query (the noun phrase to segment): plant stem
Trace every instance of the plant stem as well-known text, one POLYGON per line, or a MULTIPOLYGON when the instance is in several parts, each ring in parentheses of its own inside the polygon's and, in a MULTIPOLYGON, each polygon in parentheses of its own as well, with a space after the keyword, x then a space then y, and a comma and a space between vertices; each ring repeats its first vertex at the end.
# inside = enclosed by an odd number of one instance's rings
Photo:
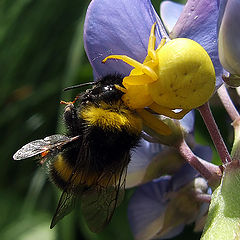
POLYGON ((209 103, 205 103, 205 104, 199 107, 198 109, 202 117, 209 132, 217 151, 218 151, 220 158, 223 164, 228 164, 226 163, 231 162, 231 158, 224 142, 214 118, 213 117, 212 113, 209 106, 209 103))
POLYGON ((230 97, 226 88, 225 84, 222 84, 222 85, 218 90, 217 92, 219 97, 225 108, 227 112, 232 120, 233 121, 238 118, 239 118, 239 114, 232 101, 230 97))
POLYGON ((209 202, 211 202, 211 195, 209 194, 204 194, 200 193, 202 194, 197 194, 196 193, 195 198, 201 202, 211 203, 209 202))
POLYGON ((181 156, 195 169, 209 182, 215 185, 218 183, 222 175, 222 171, 220 167, 218 166, 203 160, 195 155, 186 143, 184 139, 181 141, 176 145, 175 145, 181 156))

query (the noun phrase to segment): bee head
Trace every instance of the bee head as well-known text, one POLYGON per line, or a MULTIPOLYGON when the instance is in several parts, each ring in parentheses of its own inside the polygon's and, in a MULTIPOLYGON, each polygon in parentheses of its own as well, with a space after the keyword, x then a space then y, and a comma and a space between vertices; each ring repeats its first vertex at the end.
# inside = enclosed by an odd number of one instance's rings
POLYGON ((119 75, 120 74, 116 74, 114 75, 108 75, 98 80, 92 89, 88 89, 82 96, 81 101, 82 99, 82 103, 93 102, 106 102, 104 101, 111 102, 115 102, 120 100, 123 95, 123 93, 114 86, 117 84, 121 86, 122 86, 122 84, 123 76, 119 75))

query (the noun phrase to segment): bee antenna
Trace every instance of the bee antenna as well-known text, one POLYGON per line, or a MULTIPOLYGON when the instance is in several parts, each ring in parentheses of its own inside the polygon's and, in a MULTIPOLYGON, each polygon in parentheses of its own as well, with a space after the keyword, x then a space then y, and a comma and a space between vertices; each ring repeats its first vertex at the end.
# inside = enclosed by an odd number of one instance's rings
POLYGON ((91 86, 95 84, 95 82, 87 82, 89 83, 84 83, 77 85, 71 86, 63 89, 63 91, 66 91, 71 90, 77 88, 79 88, 87 86, 91 86))

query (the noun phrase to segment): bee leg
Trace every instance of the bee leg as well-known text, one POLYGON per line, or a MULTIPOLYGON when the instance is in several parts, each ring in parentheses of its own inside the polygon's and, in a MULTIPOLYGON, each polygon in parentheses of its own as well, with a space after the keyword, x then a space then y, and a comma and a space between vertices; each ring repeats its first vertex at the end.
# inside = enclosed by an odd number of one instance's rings
POLYGON ((70 132, 70 134, 74 136, 79 134, 79 130, 80 122, 79 124, 80 119, 79 119, 76 107, 71 103, 69 105, 68 103, 64 110, 64 114, 63 116, 66 126, 70 132))
POLYGON ((68 101, 70 102, 62 101, 61 99, 60 104, 71 105, 69 104, 73 104, 79 99, 79 95, 78 97, 77 95, 73 101, 68 101))

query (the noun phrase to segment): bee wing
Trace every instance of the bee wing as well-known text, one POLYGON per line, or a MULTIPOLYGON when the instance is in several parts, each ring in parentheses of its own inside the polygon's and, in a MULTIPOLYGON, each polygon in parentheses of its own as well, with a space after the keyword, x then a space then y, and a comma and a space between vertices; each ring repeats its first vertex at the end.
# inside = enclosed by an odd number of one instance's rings
POLYGON ((70 138, 66 136, 58 134, 54 135, 53 135, 46 137, 46 138, 33 141, 25 145, 14 154, 13 157, 14 160, 20 160, 29 158, 40 154, 44 152, 48 151, 52 153, 56 150, 56 153, 60 151, 62 146, 78 138, 78 136, 70 138))
MULTIPOLYGON (((57 223, 60 220, 65 216, 70 213, 75 206, 77 201, 81 198, 81 206, 82 212, 89 227, 92 232, 98 232, 102 231, 105 226, 109 223, 113 215, 115 208, 120 204, 123 199, 124 195, 125 182, 126 174, 126 168, 121 172, 120 179, 118 179, 114 185, 103 187, 97 185, 89 187, 84 186, 86 185, 79 186, 77 195, 69 191, 73 187, 69 183, 61 195, 59 202, 51 223, 50 228, 53 228, 57 223)), ((114 177, 114 180, 116 177, 113 173, 109 180, 110 183, 114 177)), ((73 175, 71 178, 75 176, 73 175)))
MULTIPOLYGON (((124 168, 120 176, 120 179, 116 180, 116 183, 113 185, 105 187, 98 186, 94 186, 82 193, 81 200, 81 209, 88 226, 91 231, 97 233, 103 230, 103 229, 110 221, 113 215, 115 209, 122 201, 124 197, 125 182, 126 174, 126 168, 124 168)), ((113 173, 111 178, 117 178, 113 173)))
POLYGON ((57 206, 56 210, 51 222, 50 229, 52 229, 57 223, 60 220, 71 212, 75 206, 77 201, 80 198, 81 194, 86 187, 86 186, 83 185, 78 187, 76 191, 75 185, 71 183, 71 180, 75 180, 73 179, 78 176, 76 169, 77 169, 77 166, 76 166, 72 173, 72 174, 68 180, 66 185, 62 193, 57 206), (77 190, 77 193, 72 191, 74 188, 76 192, 77 190))
POLYGON ((52 229, 57 223, 60 220, 65 216, 70 213, 75 206, 77 198, 78 198, 77 196, 69 193, 65 191, 63 191, 61 195, 60 200, 59 200, 57 208, 51 222, 50 229, 52 229))
MULTIPOLYGON (((91 231, 96 232, 100 232, 110 221, 113 215, 115 209, 120 203, 123 199, 124 195, 125 184, 126 174, 126 163, 128 163, 130 157, 128 152, 122 160, 122 164, 125 167, 119 168, 117 172, 113 171, 111 172, 99 173, 99 181, 93 185, 79 184, 77 186, 73 184, 75 178, 79 178, 79 174, 82 170, 83 165, 80 163, 84 160, 91 158, 91 154, 88 150, 87 144, 84 140, 80 149, 83 149, 79 153, 76 164, 61 196, 55 213, 52 220, 50 228, 53 228, 59 220, 60 220, 72 210, 75 206, 76 201, 80 199, 81 201, 81 209, 87 223, 91 231), (107 179, 107 183, 101 185, 103 179, 107 179)), ((83 177, 82 181, 78 179, 78 182, 86 183, 86 177, 88 172, 91 167, 90 165, 84 165, 84 170, 87 174, 82 176, 83 177)))
POLYGON ((76 186, 71 182, 73 181, 74 183, 74 178, 78 177, 78 173, 79 163, 81 161, 81 157, 86 157, 86 155, 84 155, 84 151, 80 156, 81 151, 80 151, 76 162, 77 162, 73 170, 71 175, 68 180, 59 200, 56 210, 51 222, 50 228, 53 228, 57 223, 60 220, 65 216, 70 213, 75 206, 76 205, 76 201, 80 198, 83 191, 86 187, 85 185, 81 185, 77 186, 77 190, 76 191, 76 186), (74 188, 74 193, 73 191, 74 188))

